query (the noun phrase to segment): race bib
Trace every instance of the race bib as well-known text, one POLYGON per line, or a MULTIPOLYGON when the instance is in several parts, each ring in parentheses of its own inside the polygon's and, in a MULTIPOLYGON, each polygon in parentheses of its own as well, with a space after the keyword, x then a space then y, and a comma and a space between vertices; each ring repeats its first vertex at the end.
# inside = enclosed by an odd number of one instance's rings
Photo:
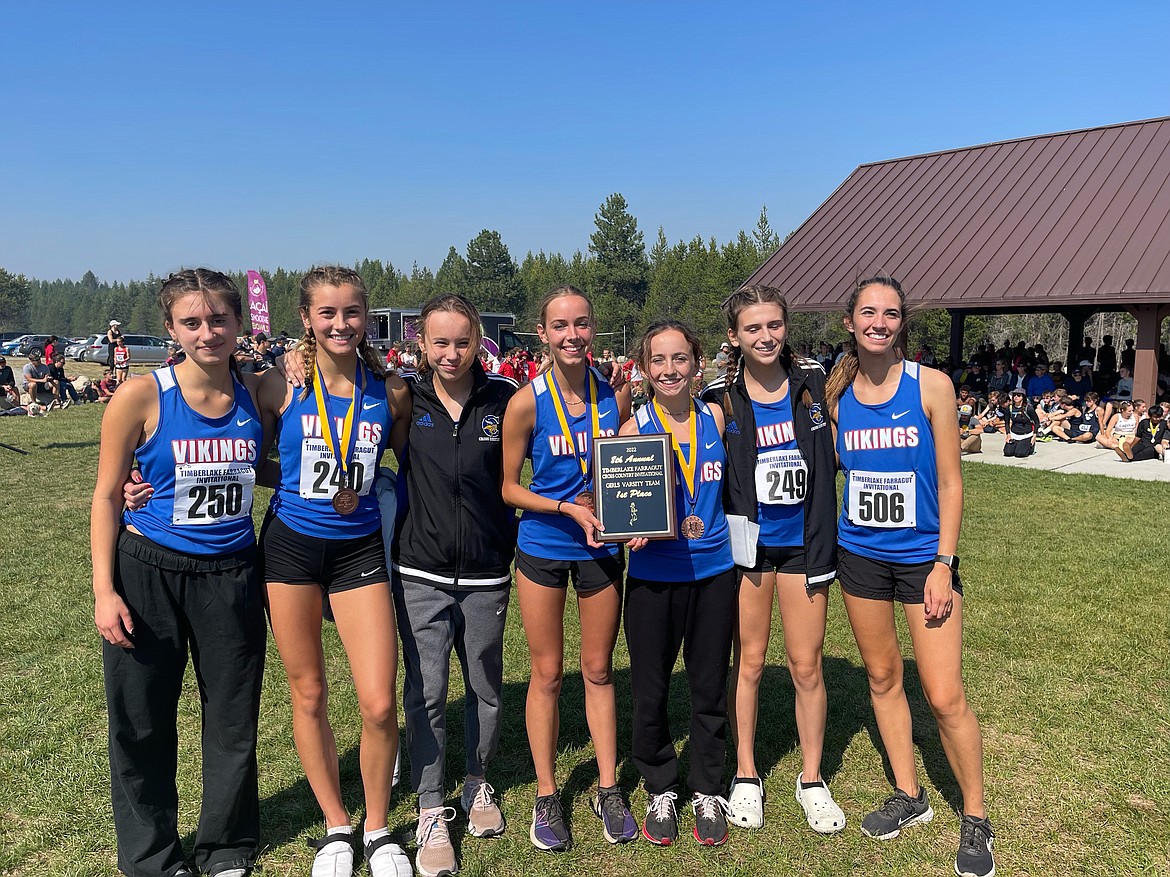
POLYGON ((1090 432, 1092 428, 1090 424, 1082 423, 1079 428, 1082 433, 1090 432))
POLYGON ((871 472, 854 470, 849 473, 848 484, 848 501, 849 519, 854 525, 878 528, 912 528, 916 526, 916 474, 912 472, 871 472))
POLYGON ((335 460, 332 450, 325 441, 315 438, 304 438, 302 444, 299 489, 300 496, 305 499, 330 500, 342 488, 348 486, 362 496, 368 495, 376 475, 377 446, 369 443, 357 442, 347 473, 343 473, 335 460))
POLYGON ((181 464, 175 467, 175 491, 172 520, 173 526, 198 526, 230 521, 250 516, 255 482, 255 470, 251 464, 236 462, 181 464))
POLYGON ((757 499, 759 503, 769 505, 795 505, 803 502, 807 491, 808 472, 806 463, 799 450, 787 450, 779 449, 759 453, 755 469, 755 476, 757 499))

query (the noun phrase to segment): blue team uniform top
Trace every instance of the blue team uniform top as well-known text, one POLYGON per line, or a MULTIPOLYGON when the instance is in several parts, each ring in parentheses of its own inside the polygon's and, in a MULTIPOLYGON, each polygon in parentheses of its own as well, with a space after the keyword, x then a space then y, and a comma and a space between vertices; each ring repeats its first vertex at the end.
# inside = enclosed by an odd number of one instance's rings
MULTIPOLYGON (((646 580, 665 582, 690 582, 724 573, 733 567, 729 530, 722 503, 723 473, 726 466, 726 452, 713 416, 705 403, 695 400, 699 416, 697 427, 698 457, 695 476, 697 494, 693 508, 687 496, 680 461, 675 464, 676 485, 675 492, 676 520, 680 522, 693 513, 704 522, 703 535, 696 539, 679 538, 649 541, 643 548, 628 554, 628 575, 646 580)), ((640 434, 666 433, 650 404, 637 411, 636 422, 640 434)), ((680 449, 686 454, 690 454, 688 436, 678 436, 680 449)))
MULTIPOLYGON (((305 399, 298 389, 278 422, 278 449, 281 465, 281 481, 271 500, 270 511, 296 532, 317 538, 344 539, 368 535, 380 529, 381 520, 377 498, 372 489, 380 461, 388 440, 392 419, 385 383, 362 363, 366 386, 360 398, 354 424, 356 439, 350 465, 349 485, 359 494, 359 505, 351 515, 341 515, 332 507, 332 498, 343 485, 344 478, 334 457, 333 449, 322 433, 316 401, 311 388, 305 399)), ((351 404, 350 397, 328 395, 328 404, 334 441, 340 443, 343 419, 351 404)))
POLYGON ((756 426, 756 488, 758 507, 759 545, 769 547, 788 547, 803 546, 805 537, 804 503, 808 484, 808 466, 796 443, 790 396, 786 392, 781 399, 770 403, 751 402, 756 426))
MULTIPOLYGON (((532 462, 533 474, 530 489, 538 495, 558 501, 570 502, 587 488, 584 482, 577 453, 585 455, 592 480, 592 427, 589 405, 581 415, 573 417, 566 408, 565 415, 577 448, 568 447, 550 394, 552 370, 538 376, 531 383, 535 401, 535 421, 527 452, 532 462)), ((586 544, 584 531, 568 516, 525 510, 520 518, 517 548, 532 556, 549 560, 568 561, 585 560, 617 555, 618 545, 608 545, 600 549, 593 549, 586 544)), ((620 416, 615 395, 608 383, 595 369, 589 369, 598 387, 599 436, 612 436, 617 433, 620 416)))
POLYGON ((139 511, 125 511, 122 519, 151 541, 180 553, 204 556, 230 554, 252 546, 256 542, 251 513, 256 466, 262 439, 262 424, 248 389, 233 376, 234 401, 230 411, 218 418, 208 418, 188 406, 175 379, 174 366, 153 372, 159 395, 159 414, 156 429, 136 453, 143 478, 155 488, 151 500, 139 511))
POLYGON ((851 386, 844 391, 838 406, 837 452, 846 475, 846 490, 838 527, 839 544, 851 552, 878 560, 907 564, 930 562, 938 552, 939 528, 938 482, 934 439, 931 425, 922 405, 919 363, 904 361, 898 387, 891 399, 879 405, 866 405, 856 400, 851 386))

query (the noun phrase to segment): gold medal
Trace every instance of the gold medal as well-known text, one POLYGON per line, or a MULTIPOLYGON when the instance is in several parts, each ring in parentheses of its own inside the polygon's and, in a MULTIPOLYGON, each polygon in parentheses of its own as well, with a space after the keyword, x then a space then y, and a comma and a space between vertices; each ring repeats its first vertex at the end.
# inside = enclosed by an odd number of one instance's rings
POLYGON ((358 493, 351 488, 347 487, 338 490, 332 499, 332 506, 340 515, 348 515, 353 513, 358 508, 360 501, 358 493))
POLYGON ((703 535, 705 528, 703 521, 697 516, 692 514, 687 517, 681 522, 680 529, 681 534, 688 540, 698 539, 703 535))

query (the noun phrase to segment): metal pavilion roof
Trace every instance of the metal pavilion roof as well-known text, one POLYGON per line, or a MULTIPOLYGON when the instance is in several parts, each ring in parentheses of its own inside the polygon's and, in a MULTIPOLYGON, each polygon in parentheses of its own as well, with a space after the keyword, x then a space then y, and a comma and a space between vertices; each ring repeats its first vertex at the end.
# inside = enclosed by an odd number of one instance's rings
POLYGON ((855 280, 877 272, 897 276, 917 304, 935 307, 982 309, 1058 309, 1079 304, 1118 310, 1124 304, 1170 302, 1170 117, 999 142, 860 165, 747 281, 781 288, 798 311, 841 308, 855 280))

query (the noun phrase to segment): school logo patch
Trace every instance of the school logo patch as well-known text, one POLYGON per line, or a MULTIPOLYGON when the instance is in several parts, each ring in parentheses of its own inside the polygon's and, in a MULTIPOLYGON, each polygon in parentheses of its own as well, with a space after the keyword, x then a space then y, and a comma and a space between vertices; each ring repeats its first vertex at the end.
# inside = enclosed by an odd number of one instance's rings
POLYGON ((500 437, 500 417, 497 415, 486 415, 481 422, 481 427, 485 440, 498 441, 500 437))
POLYGON ((812 403, 809 409, 809 414, 814 430, 824 427, 827 424, 821 403, 812 403))

